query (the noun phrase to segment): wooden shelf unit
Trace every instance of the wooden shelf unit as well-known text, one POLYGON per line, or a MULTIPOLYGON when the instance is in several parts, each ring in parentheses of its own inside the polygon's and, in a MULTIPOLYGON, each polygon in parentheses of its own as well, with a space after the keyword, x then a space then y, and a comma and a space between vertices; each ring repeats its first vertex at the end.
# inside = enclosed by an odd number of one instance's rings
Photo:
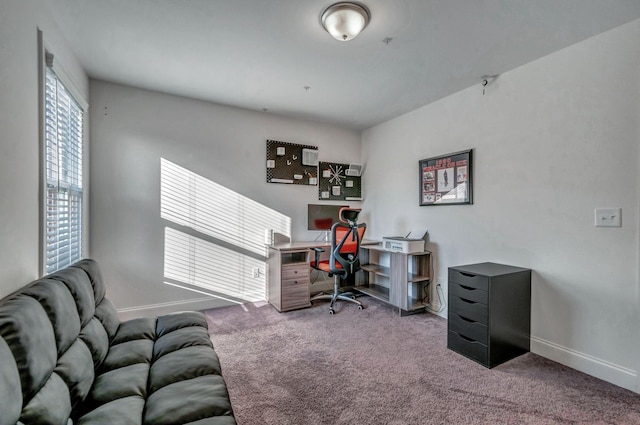
POLYGON ((361 273, 357 273, 355 290, 397 307, 402 315, 424 310, 427 306, 424 302, 425 294, 425 287, 431 280, 431 253, 427 251, 416 253, 403 253, 384 250, 381 245, 363 245, 360 250, 361 273))

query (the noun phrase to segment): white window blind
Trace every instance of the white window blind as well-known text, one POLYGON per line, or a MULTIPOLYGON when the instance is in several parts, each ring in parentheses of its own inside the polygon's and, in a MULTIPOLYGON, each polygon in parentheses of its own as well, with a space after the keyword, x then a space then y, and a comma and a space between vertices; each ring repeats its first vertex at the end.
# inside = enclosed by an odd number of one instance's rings
POLYGON ((83 254, 83 183, 82 172, 83 128, 83 111, 64 86, 51 67, 47 66, 45 73, 44 115, 45 195, 44 243, 45 247, 45 272, 50 273, 65 267, 82 258, 83 254))

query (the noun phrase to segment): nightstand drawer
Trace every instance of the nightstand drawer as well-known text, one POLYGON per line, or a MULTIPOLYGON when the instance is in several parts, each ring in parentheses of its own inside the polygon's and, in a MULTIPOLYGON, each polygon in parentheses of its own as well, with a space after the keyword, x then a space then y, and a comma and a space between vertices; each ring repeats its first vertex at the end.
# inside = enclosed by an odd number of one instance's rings
POLYGON ((449 293, 464 299, 477 302, 488 305, 488 291, 468 286, 455 282, 449 282, 449 293))
POLYGON ((455 351, 484 365, 486 365, 488 361, 488 347, 485 345, 456 333, 452 331, 448 331, 447 347, 450 349, 455 351))
POLYGON ((449 274, 448 278, 449 282, 455 282, 468 287, 485 290, 488 290, 489 283, 488 285, 489 280, 487 276, 483 276, 472 273, 464 272, 454 269, 449 269, 449 274))
POLYGON ((465 336, 483 344, 487 344, 488 338, 488 330, 486 325, 455 313, 450 313, 448 319, 448 330, 453 331, 461 335, 465 336))
POLYGON ((282 275, 281 278, 282 280, 297 279, 304 278, 308 280, 309 276, 309 267, 307 263, 303 263, 301 264, 282 266, 281 271, 282 275))
POLYGON ((487 324, 488 318, 488 310, 487 305, 473 301, 465 299, 455 295, 449 294, 449 312, 458 314, 472 320, 479 322, 483 324, 487 324))

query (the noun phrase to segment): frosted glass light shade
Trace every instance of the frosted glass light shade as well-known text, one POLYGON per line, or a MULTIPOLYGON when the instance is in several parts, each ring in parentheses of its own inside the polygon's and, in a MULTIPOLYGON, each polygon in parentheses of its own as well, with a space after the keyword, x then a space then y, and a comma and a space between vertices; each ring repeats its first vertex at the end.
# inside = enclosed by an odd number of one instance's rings
POLYGON ((342 41, 348 41, 354 38, 368 25, 370 17, 368 11, 362 6, 356 3, 342 2, 328 7, 323 13, 321 18, 323 26, 328 33, 337 40, 342 41))

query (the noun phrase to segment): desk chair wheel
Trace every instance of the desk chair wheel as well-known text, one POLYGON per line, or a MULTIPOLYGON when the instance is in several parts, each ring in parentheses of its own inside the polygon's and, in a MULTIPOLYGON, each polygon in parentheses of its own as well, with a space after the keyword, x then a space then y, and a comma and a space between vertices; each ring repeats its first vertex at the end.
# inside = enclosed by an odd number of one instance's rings
POLYGON ((329 309, 329 314, 332 315, 334 315, 335 314, 335 310, 332 308, 329 309))
POLYGON ((358 308, 359 310, 363 310, 363 305, 359 305, 358 308))

